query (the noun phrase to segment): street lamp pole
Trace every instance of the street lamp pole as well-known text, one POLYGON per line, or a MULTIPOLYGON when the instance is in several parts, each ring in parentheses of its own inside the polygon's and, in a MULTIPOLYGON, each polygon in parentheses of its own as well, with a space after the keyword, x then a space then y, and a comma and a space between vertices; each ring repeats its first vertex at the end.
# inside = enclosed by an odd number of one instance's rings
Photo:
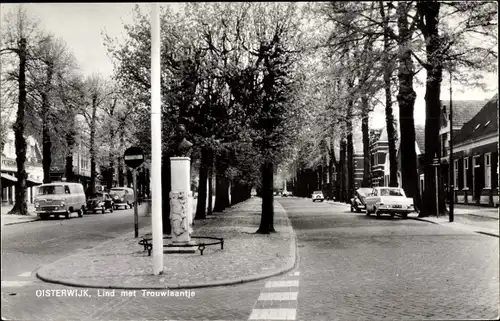
POLYGON ((158 2, 151 4, 151 136, 152 160, 151 169, 151 189, 152 211, 152 231, 153 253, 153 269, 154 275, 158 275, 163 274, 163 240, 162 217, 162 202, 161 161, 161 88, 160 77, 161 73, 160 56, 160 29, 159 6, 158 2))
POLYGON ((453 142, 452 144, 453 136, 453 114, 452 91, 452 73, 450 69, 450 82, 449 89, 450 93, 449 120, 449 124, 450 128, 449 133, 449 174, 450 180, 449 184, 450 191, 449 196, 450 194, 449 217, 449 222, 454 222, 454 188, 455 172, 453 158, 453 142))

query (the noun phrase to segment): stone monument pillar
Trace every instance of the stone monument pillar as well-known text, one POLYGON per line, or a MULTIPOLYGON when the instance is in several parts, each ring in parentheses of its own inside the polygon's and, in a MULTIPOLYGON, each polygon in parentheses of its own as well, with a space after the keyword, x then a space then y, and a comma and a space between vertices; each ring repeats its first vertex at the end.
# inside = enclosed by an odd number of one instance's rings
POLYGON ((185 243, 190 242, 190 235, 192 232, 191 202, 189 198, 191 193, 190 188, 190 157, 171 157, 171 182, 170 203, 171 211, 170 215, 172 230, 172 241, 175 243, 185 243))
MULTIPOLYGON (((193 144, 186 140, 186 131, 184 125, 178 124, 173 148, 175 156, 170 158, 171 166, 171 182, 170 203, 170 213, 172 244, 185 245, 191 243, 192 224, 191 195, 190 155, 190 151, 193 144)), ((171 248, 166 252, 179 252, 190 253, 196 251, 192 248, 186 247, 171 248)))

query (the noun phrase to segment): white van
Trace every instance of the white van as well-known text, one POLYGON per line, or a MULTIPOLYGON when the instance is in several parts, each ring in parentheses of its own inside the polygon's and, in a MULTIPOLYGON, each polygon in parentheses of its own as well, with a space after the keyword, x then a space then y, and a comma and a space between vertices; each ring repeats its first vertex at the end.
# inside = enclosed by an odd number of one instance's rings
POLYGON ((134 191, 132 188, 124 187, 115 187, 110 189, 109 193, 114 203, 114 208, 117 209, 120 207, 124 207, 124 209, 126 209, 128 205, 131 209, 134 205, 134 191))
POLYGON ((67 182, 55 182, 47 184, 43 184, 37 187, 34 203, 35 203, 35 211, 40 218, 47 218, 53 215, 59 217, 62 213, 67 218, 69 218, 72 212, 77 212, 79 217, 82 217, 85 210, 86 202, 86 198, 82 184, 67 182))

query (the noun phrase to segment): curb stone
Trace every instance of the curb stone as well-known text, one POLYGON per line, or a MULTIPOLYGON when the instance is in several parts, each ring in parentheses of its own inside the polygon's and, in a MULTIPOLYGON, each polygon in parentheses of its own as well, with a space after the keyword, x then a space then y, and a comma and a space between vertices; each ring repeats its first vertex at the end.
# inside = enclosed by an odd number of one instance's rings
MULTIPOLYGON (((477 230, 471 230, 473 229, 469 230, 474 233, 490 236, 500 238, 500 235, 495 234, 493 233, 477 230)), ((423 218, 413 217, 407 217, 410 219, 421 221, 434 224, 441 225, 440 223, 428 220, 423 218)))
MULTIPOLYGON (((177 283, 154 286, 149 285, 145 286, 117 286, 110 284, 97 284, 94 282, 84 283, 69 281, 57 280, 43 275, 43 266, 36 273, 37 278, 45 282, 69 286, 75 287, 92 288, 121 289, 119 290, 154 290, 177 289, 185 289, 202 288, 234 285, 246 283, 260 280, 284 274, 292 270, 298 266, 298 254, 296 234, 287 213, 284 209, 287 224, 286 228, 290 234, 290 257, 284 267, 276 269, 274 271, 247 276, 240 279, 230 279, 219 281, 208 282, 188 284, 181 284, 177 283)), ((100 244, 101 245, 115 240, 116 238, 100 244)), ((126 237, 124 235, 120 237, 126 237)))
POLYGON ((35 219, 25 220, 18 222, 14 222, 2 224, 2 226, 6 226, 20 224, 32 222, 40 220, 37 218, 35 219))

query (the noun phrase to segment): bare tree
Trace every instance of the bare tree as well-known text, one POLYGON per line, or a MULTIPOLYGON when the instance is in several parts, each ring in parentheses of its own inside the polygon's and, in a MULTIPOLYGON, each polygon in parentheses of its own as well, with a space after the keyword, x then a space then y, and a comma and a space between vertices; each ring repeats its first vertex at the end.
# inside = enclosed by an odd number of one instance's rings
POLYGON ((18 104, 16 121, 13 127, 15 135, 16 158, 17 168, 17 177, 15 199, 15 205, 9 213, 27 215, 26 193, 27 181, 27 173, 25 168, 26 156, 25 125, 25 116, 27 100, 27 92, 26 81, 27 67, 33 47, 37 46, 41 38, 37 21, 30 18, 26 10, 19 6, 16 10, 7 14, 4 22, 7 26, 2 28, 2 44, 0 50, 0 54, 14 53, 18 59, 17 65, 11 73, 18 85, 18 104))

